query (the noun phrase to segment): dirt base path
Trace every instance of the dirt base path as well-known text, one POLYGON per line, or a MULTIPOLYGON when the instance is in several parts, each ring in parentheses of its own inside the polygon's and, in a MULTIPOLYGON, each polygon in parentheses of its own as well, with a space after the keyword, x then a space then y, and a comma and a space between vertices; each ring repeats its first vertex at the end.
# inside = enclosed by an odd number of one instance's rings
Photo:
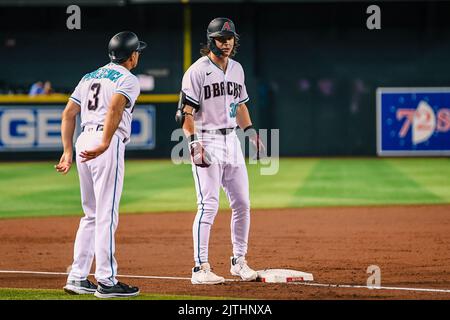
MULTIPOLYGON (((368 277, 366 270, 369 265, 378 265, 381 269, 382 286, 450 289, 450 205, 431 206, 410 206, 253 210, 248 259, 250 266, 258 270, 266 268, 289 268, 314 273, 315 282, 322 283, 365 285, 368 277)), ((119 274, 184 277, 189 277, 193 263, 191 230, 194 213, 162 213, 152 214, 121 215, 117 235, 117 258, 119 265, 119 274)), ((0 270, 22 270, 64 272, 72 261, 73 243, 80 218, 62 218, 10 219, 0 220, 0 270)), ((268 299, 450 299, 450 293, 440 293, 342 288, 308 287, 289 284, 235 283, 213 286, 194 286, 187 280, 126 279, 121 280, 140 286, 142 292, 154 293, 268 299)), ((230 212, 222 211, 217 217, 211 233, 210 250, 210 261, 216 273, 229 279, 229 259, 231 252, 230 229, 230 212)), ((65 282, 65 276, 54 276, 7 274, 0 274, 0 287, 61 289, 65 282)))

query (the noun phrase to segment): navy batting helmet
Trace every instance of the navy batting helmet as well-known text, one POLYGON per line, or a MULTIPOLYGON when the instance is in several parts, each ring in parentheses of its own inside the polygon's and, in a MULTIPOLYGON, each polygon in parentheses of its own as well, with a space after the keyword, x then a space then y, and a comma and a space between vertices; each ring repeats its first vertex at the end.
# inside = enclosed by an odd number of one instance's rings
POLYGON ((215 43, 214 38, 220 37, 233 36, 237 40, 240 38, 236 31, 233 21, 227 18, 220 17, 212 20, 209 24, 207 30, 207 40, 208 48, 217 56, 221 56, 222 54, 221 50, 217 47, 215 43))
POLYGON ((130 31, 123 31, 113 36, 109 42, 108 49, 109 56, 112 62, 119 63, 126 61, 131 55, 134 51, 140 52, 148 46, 145 42, 139 40, 136 34, 130 31))

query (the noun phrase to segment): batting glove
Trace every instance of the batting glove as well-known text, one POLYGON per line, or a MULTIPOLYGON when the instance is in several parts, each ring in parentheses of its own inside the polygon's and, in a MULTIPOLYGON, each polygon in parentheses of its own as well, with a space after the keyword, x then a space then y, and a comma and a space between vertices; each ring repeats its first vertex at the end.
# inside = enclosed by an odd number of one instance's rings
POLYGON ((210 156, 206 150, 204 148, 201 143, 197 138, 195 134, 190 137, 191 142, 189 143, 190 151, 193 163, 197 166, 202 167, 208 167, 210 166, 212 161, 211 160, 210 156))

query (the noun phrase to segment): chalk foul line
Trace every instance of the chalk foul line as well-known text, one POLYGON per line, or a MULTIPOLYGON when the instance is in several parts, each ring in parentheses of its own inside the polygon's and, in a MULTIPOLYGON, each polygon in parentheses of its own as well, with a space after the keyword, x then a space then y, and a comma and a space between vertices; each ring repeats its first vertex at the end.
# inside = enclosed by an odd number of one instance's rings
MULTIPOLYGON (((339 288, 367 289, 370 290, 391 290, 406 291, 425 292, 446 293, 450 293, 450 289, 421 288, 404 287, 382 286, 368 286, 360 285, 338 284, 327 284, 311 282, 288 282, 287 284, 291 285, 312 286, 316 287, 339 288)), ((54 272, 36 271, 14 270, 0 270, 0 274, 20 274, 43 275, 57 275, 66 276, 69 274, 66 272, 54 272)), ((129 278, 144 279, 174 280, 190 280, 190 277, 157 276, 137 275, 117 275, 117 277, 129 278)), ((225 279, 225 281, 230 282, 239 282, 242 280, 232 279, 225 279)), ((89 274, 92 276, 94 274, 89 274)))

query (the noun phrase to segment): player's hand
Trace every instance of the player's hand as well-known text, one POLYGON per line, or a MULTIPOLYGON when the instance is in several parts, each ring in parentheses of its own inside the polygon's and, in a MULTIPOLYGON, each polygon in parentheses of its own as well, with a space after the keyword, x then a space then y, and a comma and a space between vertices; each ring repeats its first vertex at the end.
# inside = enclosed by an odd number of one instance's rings
POLYGON ((253 158, 256 160, 258 160, 265 157, 266 153, 266 148, 260 137, 258 133, 255 134, 250 136, 249 139, 256 151, 255 150, 255 154, 253 158))
POLYGON ((82 163, 96 158, 102 154, 109 148, 109 144, 103 142, 95 148, 91 150, 87 150, 83 151, 80 153, 80 157, 83 158, 82 163))
POLYGON ((199 141, 193 141, 189 143, 192 160, 195 165, 201 167, 209 167, 211 164, 211 159, 209 155, 202 145, 199 141))
POLYGON ((72 163, 72 159, 73 155, 72 152, 64 152, 62 155, 58 164, 54 166, 54 167, 58 173, 59 172, 65 175, 66 174, 68 173, 71 167, 72 163))

